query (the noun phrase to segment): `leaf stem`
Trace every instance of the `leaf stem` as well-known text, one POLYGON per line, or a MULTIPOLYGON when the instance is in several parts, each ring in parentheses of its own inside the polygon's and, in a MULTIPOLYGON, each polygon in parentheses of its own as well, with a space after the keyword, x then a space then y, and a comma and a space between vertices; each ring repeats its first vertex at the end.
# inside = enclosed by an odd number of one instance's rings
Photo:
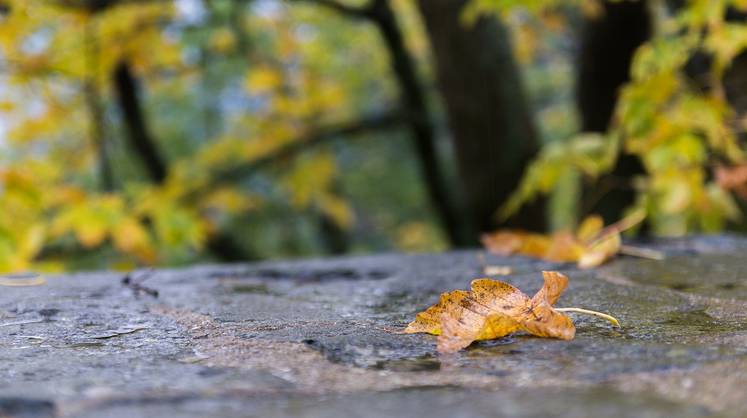
POLYGON ((653 260, 659 261, 664 260, 665 256, 662 252, 650 249, 631 246, 626 245, 622 245, 619 250, 619 253, 631 256, 653 260))
POLYGON ((554 308, 554 310, 561 312, 572 312, 592 315, 597 316, 606 320, 616 327, 620 328, 621 326, 617 319, 610 315, 595 311, 591 310, 584 309, 580 308, 570 307, 568 308, 554 308))

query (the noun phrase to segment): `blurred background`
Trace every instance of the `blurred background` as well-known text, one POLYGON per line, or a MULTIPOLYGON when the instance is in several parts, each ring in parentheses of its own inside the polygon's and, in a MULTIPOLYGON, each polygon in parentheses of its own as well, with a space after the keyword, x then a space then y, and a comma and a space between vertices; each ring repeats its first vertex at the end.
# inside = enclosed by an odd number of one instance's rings
POLYGON ((478 245, 480 233, 506 227, 543 231, 571 230, 587 215, 598 213, 609 224, 636 210, 647 217, 634 233, 656 237, 744 229, 742 197, 747 197, 747 164, 742 143, 747 105, 747 20, 747 0, 656 1, 531 0, 0 0, 0 271, 114 268, 389 251, 430 251, 478 245))

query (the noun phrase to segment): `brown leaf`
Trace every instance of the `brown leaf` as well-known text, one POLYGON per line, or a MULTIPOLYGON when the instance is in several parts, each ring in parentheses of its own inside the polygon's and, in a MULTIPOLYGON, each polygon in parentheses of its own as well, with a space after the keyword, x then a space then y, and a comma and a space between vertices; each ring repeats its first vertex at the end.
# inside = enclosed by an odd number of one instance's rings
POLYGON ((717 184, 723 189, 732 191, 738 195, 742 199, 747 200, 747 165, 738 165, 736 166, 717 166, 714 171, 714 176, 717 184))
POLYGON ((500 230, 493 233, 483 235, 480 239, 488 251, 500 255, 522 254, 557 262, 563 262, 576 261, 581 248, 577 246, 573 236, 564 231, 550 236, 518 230, 500 230))
POLYGON ((486 249, 494 254, 506 256, 515 254, 528 256, 554 262, 576 262, 580 268, 590 268, 600 265, 616 255, 620 250, 622 243, 620 233, 642 221, 644 216, 641 212, 637 212, 603 229, 603 220, 597 215, 590 216, 582 222, 575 234, 565 231, 557 232, 551 235, 546 235, 517 230, 502 230, 482 235, 481 240, 486 249))
POLYGON ((404 333, 429 333, 438 336, 438 351, 443 353, 454 352, 466 347, 474 341, 499 338, 517 331, 524 331, 537 336, 557 338, 569 340, 575 336, 575 328, 570 318, 552 308, 567 285, 568 278, 559 272, 543 272, 544 284, 534 297, 530 298, 518 289, 508 283, 489 279, 479 279, 472 281, 470 291, 457 290, 442 294, 438 303, 417 315, 415 320, 405 329, 404 333))

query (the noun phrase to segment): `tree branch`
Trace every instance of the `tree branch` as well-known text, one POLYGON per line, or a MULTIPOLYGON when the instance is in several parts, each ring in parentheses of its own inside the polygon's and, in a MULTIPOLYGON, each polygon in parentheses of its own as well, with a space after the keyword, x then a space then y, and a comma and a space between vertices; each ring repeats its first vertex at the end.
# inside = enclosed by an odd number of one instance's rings
POLYGON ((346 16, 358 19, 372 19, 371 7, 359 7, 347 5, 335 0, 287 0, 291 3, 302 3, 300 2, 312 3, 326 8, 346 16))
MULTIPOLYGON (((124 118, 128 133, 128 141, 145 167, 149 177, 154 184, 161 184, 165 180, 168 172, 168 162, 162 157, 155 140, 150 133, 142 113, 142 106, 138 94, 138 83, 127 62, 123 61, 117 65, 112 76, 113 85, 117 93, 118 102, 124 118)), ((219 232, 208 239, 207 246, 209 251, 224 261, 244 261, 257 258, 241 246, 231 235, 224 232, 219 232)))
POLYGON ((122 4, 140 4, 161 2, 165 3, 169 2, 173 2, 173 0, 48 0, 52 3, 58 6, 67 8, 84 10, 93 13, 102 12, 108 8, 122 4))
POLYGON ((211 187, 217 183, 232 181, 250 176, 263 169, 268 168, 277 162, 290 159, 306 149, 321 145, 344 136, 352 136, 384 130, 397 128, 406 122, 408 118, 403 116, 400 112, 392 112, 383 114, 365 117, 355 121, 320 129, 287 144, 263 156, 244 165, 231 167, 219 172, 210 186, 211 187))
POLYGON ((113 190, 114 186, 112 170, 109 163, 106 140, 106 133, 104 117, 104 112, 99 91, 93 80, 87 80, 84 85, 84 96, 86 105, 90 119, 89 133, 91 142, 96 151, 97 156, 98 172, 100 184, 102 191, 109 192, 113 190))
POLYGON ((138 83, 130 68, 129 64, 125 61, 121 61, 115 68, 113 76, 113 82, 119 104, 126 126, 130 145, 137 153, 144 165, 153 183, 162 183, 166 177, 167 171, 167 166, 154 140, 148 131, 143 115, 138 95, 138 83))
POLYGON ((392 71, 399 86, 401 104, 411 116, 409 126, 414 147, 419 159, 421 171, 426 190, 437 217, 451 244, 457 246, 465 246, 473 244, 475 234, 469 231, 463 217, 459 213, 449 192, 449 185, 440 163, 436 146, 436 135, 430 111, 427 104, 426 93, 416 69, 414 59, 406 47, 404 36, 398 24, 396 16, 390 4, 390 0, 371 0, 369 16, 379 31, 389 54, 392 71))
MULTIPOLYGON (((126 4, 136 4, 162 2, 168 2, 174 0, 48 0, 59 6, 86 10, 95 13, 100 12, 106 9, 117 5, 126 4)), ((287 0, 288 3, 295 3, 306 2, 316 4, 344 15, 357 18, 370 18, 370 8, 366 7, 358 7, 345 4, 335 0, 287 0)), ((234 0, 238 2, 243 0, 234 0)))
POLYGON ((352 18, 365 19, 375 25, 380 34, 388 52, 393 73, 399 86, 401 104, 409 116, 409 125, 415 150, 418 156, 424 181, 430 201, 449 240, 453 245, 462 246, 471 244, 473 240, 468 235, 472 235, 461 218, 449 194, 447 181, 440 164, 436 147, 436 138, 430 113, 425 97, 425 93, 415 67, 413 58, 406 47, 403 34, 398 25, 396 17, 389 0, 370 0, 367 6, 355 7, 340 3, 336 0, 288 0, 296 2, 304 1, 325 7, 352 18))
POLYGON ((84 35, 85 39, 84 60, 87 71, 83 86, 83 93, 90 120, 89 130, 91 143, 97 154, 98 172, 101 189, 105 192, 111 192, 114 188, 113 174, 109 160, 104 108, 97 82, 97 73, 99 66, 99 47, 95 32, 94 23, 89 21, 85 25, 84 35))

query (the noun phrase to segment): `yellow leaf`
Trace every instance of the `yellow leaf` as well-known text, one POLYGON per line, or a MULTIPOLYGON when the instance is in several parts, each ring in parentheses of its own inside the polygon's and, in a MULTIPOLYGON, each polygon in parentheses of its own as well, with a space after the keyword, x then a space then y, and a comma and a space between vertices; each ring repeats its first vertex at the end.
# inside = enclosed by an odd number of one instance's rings
POLYGON ((549 236, 530 232, 515 230, 501 230, 491 233, 482 235, 481 240, 487 250, 498 255, 508 256, 514 254, 518 254, 555 262, 577 262, 580 268, 589 268, 598 266, 615 256, 619 252, 622 242, 620 236, 621 232, 630 228, 641 222, 645 216, 643 212, 638 211, 616 223, 604 228, 601 217, 594 215, 585 219, 579 227, 575 235, 565 231, 557 232, 549 236))
POLYGON ((15 103, 11 102, 12 101, 2 100, 4 101, 0 101, 0 112, 10 112, 14 110, 15 108, 15 103))
POLYGON ((84 247, 91 248, 100 245, 105 240, 108 231, 106 226, 101 219, 96 218, 92 218, 87 222, 82 220, 84 218, 79 218, 75 225, 74 230, 76 238, 84 247))
POLYGON ((479 279, 472 281, 470 291, 458 290, 442 294, 437 304, 418 314, 415 320, 405 329, 404 333, 427 333, 438 335, 438 351, 444 353, 454 352, 466 347, 475 341, 499 338, 517 331, 523 331, 538 336, 571 340, 575 334, 575 328, 570 318, 552 308, 567 285, 569 278, 557 272, 543 272, 544 284, 540 291, 531 299, 518 289, 505 282, 488 279, 479 279))
POLYGON ((340 198, 329 193, 325 193, 318 199, 318 203, 321 210, 324 213, 328 216, 339 226, 346 229, 351 227, 355 218, 354 212, 347 202, 340 198))
POLYGON ((147 231, 135 217, 127 217, 116 225, 111 233, 115 248, 125 253, 132 254, 146 262, 153 262, 155 259, 155 254, 150 237, 147 231))
POLYGON ((576 237, 580 242, 589 241, 597 237, 599 233, 600 233, 604 226, 603 220, 601 216, 597 215, 591 215, 584 219, 581 224, 580 224, 576 233, 576 237))
POLYGON ((230 52, 234 49, 236 45, 236 41, 235 37, 233 33, 230 29, 226 28, 221 28, 214 31, 211 35, 209 41, 210 48, 215 51, 224 54, 230 52))
POLYGON ((250 70, 246 80, 245 87, 250 93, 261 94, 270 93, 282 85, 282 75, 275 69, 268 67, 258 67, 250 70))
POLYGON ((619 233, 613 232, 586 247, 578 261, 579 268, 585 269, 598 266, 616 255, 620 250, 622 243, 621 238, 619 233))
POLYGON ((234 188, 228 187, 221 187, 211 193, 202 199, 201 205, 203 208, 224 211, 230 213, 239 213, 257 207, 258 203, 258 199, 247 195, 246 193, 234 188))
POLYGON ((304 159, 298 162, 290 173, 286 175, 283 181, 291 193, 291 203, 298 208, 304 208, 313 203, 315 199, 324 195, 329 187, 336 171, 336 163, 334 157, 327 153, 304 159))

